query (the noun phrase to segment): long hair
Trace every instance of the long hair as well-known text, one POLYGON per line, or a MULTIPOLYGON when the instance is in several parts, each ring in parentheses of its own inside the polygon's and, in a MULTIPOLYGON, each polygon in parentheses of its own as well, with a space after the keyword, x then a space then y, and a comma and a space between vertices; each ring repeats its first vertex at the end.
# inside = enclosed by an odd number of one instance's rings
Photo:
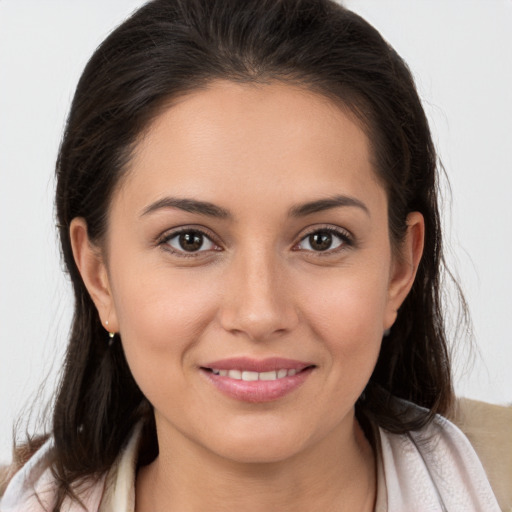
POLYGON ((74 484, 87 476, 99 476, 111 466, 136 423, 144 421, 142 461, 151 461, 158 453, 152 409, 132 377, 119 342, 109 347, 106 333, 81 278, 72 256, 69 229, 73 217, 85 218, 90 239, 101 246, 106 229, 110 199, 122 180, 139 135, 175 96, 199 89, 215 79, 257 83, 276 81, 301 85, 327 97, 353 112, 369 136, 375 172, 388 194, 391 245, 397 249, 405 236, 407 214, 413 210, 423 213, 426 229, 424 252, 413 288, 400 309, 394 326, 384 339, 378 362, 362 398, 356 403, 356 415, 398 434, 426 425, 436 413, 447 413, 453 396, 450 367, 441 302, 442 241, 438 203, 438 177, 437 158, 426 118, 409 69, 401 58, 369 23, 332 0, 153 0, 138 10, 101 44, 88 63, 77 86, 57 160, 56 209, 63 259, 74 288, 75 310, 63 374, 54 402, 52 433, 54 437, 53 466, 63 496, 72 494, 74 484), (412 416, 398 414, 391 397, 399 397, 425 407, 412 416))

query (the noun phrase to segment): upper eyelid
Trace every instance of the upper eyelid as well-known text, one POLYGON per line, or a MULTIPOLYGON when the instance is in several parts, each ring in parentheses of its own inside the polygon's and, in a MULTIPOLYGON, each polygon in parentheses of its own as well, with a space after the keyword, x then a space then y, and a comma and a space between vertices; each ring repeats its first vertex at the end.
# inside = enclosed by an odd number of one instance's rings
POLYGON ((181 258, 200 258, 217 251, 224 251, 223 246, 217 241, 216 237, 210 234, 209 230, 201 227, 193 226, 184 226, 182 227, 172 228, 165 231, 158 237, 155 240, 155 246, 156 246, 169 253, 181 258), (185 232, 198 232, 210 241, 214 245, 214 249, 199 250, 190 252, 172 247, 169 241, 185 232))
POLYGON ((173 238, 176 236, 186 232, 196 232, 200 233, 206 237, 219 246, 219 237, 214 234, 208 229, 204 227, 195 225, 191 225, 189 226, 182 226, 168 229, 163 232, 156 237, 157 243, 161 243, 173 238))
POLYGON ((298 236, 298 240, 301 241, 308 236, 317 232, 324 231, 329 231, 329 232, 343 236, 352 240, 354 237, 352 233, 347 229, 339 226, 335 226, 327 224, 323 225, 317 225, 311 226, 302 231, 298 236))
POLYGON ((308 253, 311 253, 319 257, 328 257, 339 253, 342 251, 352 248, 356 246, 356 242, 351 232, 344 228, 337 226, 325 225, 323 226, 311 226, 311 229, 301 235, 297 242, 293 244, 292 250, 308 253), (305 249, 299 249, 298 246, 311 235, 318 232, 321 232, 326 231, 339 237, 343 242, 340 246, 333 249, 329 249, 324 251, 313 251, 305 249))

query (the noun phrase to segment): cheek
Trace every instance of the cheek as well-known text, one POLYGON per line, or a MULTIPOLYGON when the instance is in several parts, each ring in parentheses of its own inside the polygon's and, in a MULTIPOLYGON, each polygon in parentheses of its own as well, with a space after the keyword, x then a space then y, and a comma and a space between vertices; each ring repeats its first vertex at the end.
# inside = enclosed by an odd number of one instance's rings
POLYGON ((210 286, 206 286, 203 279, 186 271, 146 265, 140 268, 136 264, 127 262, 126 267, 119 265, 113 277, 113 282, 117 284, 113 289, 114 301, 120 328, 120 332, 127 361, 136 380, 143 391, 152 386, 162 384, 162 378, 170 381, 182 374, 188 356, 215 314, 216 291, 210 286), (130 268, 131 272, 125 272, 122 268, 130 268), (159 382, 153 382, 158 378, 159 382))
POLYGON ((371 373, 380 349, 387 303, 387 272, 380 270, 374 272, 366 270, 359 271, 355 269, 341 269, 326 278, 323 282, 302 291, 303 296, 308 298, 302 301, 304 305, 304 314, 308 320, 308 324, 314 332, 314 336, 325 344, 332 359, 330 363, 334 366, 342 367, 352 375, 358 372, 371 373))

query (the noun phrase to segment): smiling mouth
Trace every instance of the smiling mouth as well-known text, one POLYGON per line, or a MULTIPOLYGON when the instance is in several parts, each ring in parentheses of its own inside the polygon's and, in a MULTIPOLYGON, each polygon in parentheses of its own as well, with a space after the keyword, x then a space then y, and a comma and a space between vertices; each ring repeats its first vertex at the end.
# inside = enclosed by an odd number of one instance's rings
POLYGON ((314 368, 314 364, 300 369, 284 369, 286 368, 269 371, 260 372, 238 369, 204 368, 202 369, 217 376, 224 377, 235 380, 240 380, 248 382, 261 381, 274 381, 286 378, 287 377, 292 377, 307 370, 314 368))
POLYGON ((207 381, 223 394, 231 399, 248 403, 264 403, 281 399, 301 387, 309 378, 317 367, 315 363, 279 357, 270 357, 263 359, 258 359, 241 356, 207 362, 199 367, 203 376, 207 378, 207 381))

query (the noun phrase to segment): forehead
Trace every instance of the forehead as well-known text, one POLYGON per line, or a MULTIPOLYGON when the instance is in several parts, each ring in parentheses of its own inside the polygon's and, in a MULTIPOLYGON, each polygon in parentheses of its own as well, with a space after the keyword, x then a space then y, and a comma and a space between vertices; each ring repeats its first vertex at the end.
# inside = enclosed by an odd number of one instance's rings
POLYGON ((368 138, 355 116, 326 97, 301 87, 282 83, 259 85, 218 81, 210 84, 207 88, 190 93, 176 100, 162 111, 149 126, 137 144, 121 192, 128 190, 136 201, 142 202, 152 196, 169 193, 191 196, 199 193, 205 199, 221 199, 232 196, 234 190, 239 195, 270 194, 277 187, 292 201, 301 202, 305 193, 310 197, 316 194, 325 195, 330 188, 340 192, 363 193, 370 185, 379 187, 372 165, 368 138))

